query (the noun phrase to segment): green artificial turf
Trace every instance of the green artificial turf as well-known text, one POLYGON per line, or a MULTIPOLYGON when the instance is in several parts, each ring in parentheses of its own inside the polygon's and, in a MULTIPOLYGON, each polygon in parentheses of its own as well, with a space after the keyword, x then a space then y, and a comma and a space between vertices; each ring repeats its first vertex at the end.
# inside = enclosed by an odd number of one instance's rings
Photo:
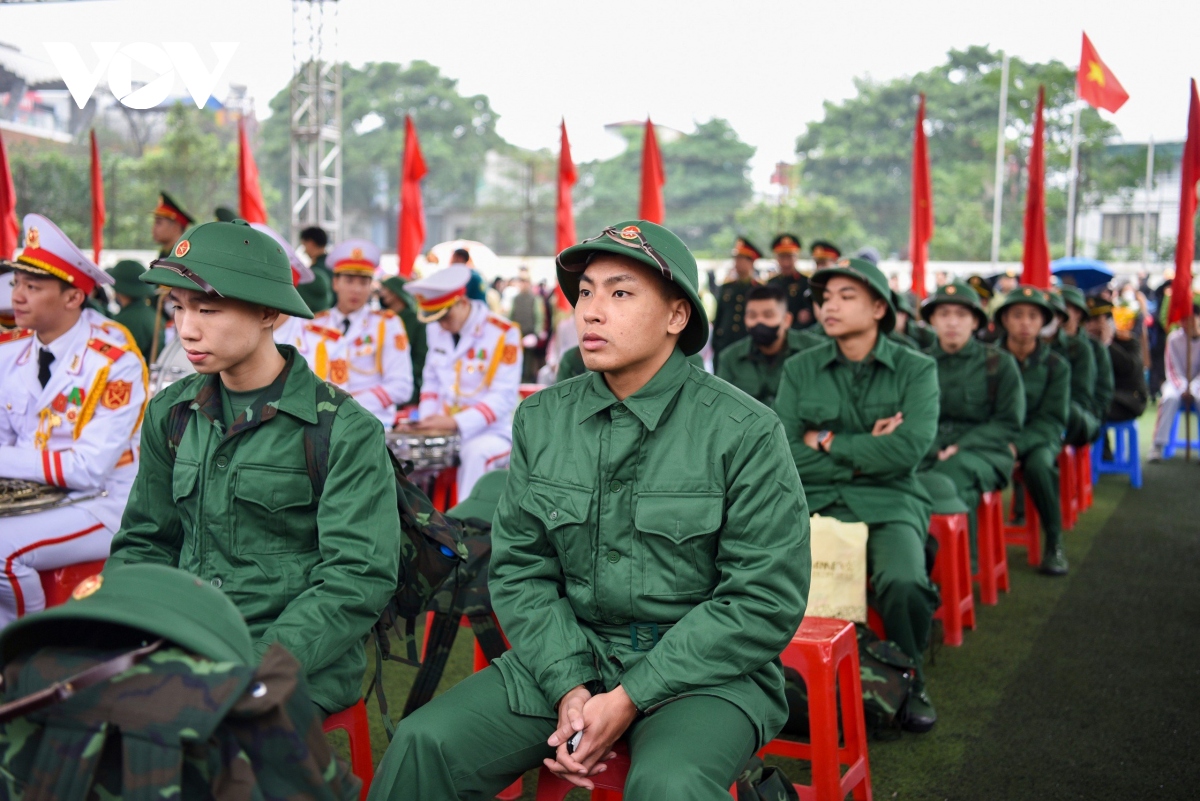
MULTIPOLYGON (((994 607, 977 605, 977 630, 967 630, 962 648, 936 646, 927 661, 928 689, 940 715, 933 732, 870 743, 870 770, 876 799, 1132 798, 1134 785, 1167 788, 1167 779, 1129 770, 1146 761, 1121 750, 1122 741, 1150 748, 1157 738, 1175 738, 1177 751, 1192 741, 1180 734, 1191 711, 1165 669, 1153 669, 1154 655, 1116 646, 1142 624, 1137 646, 1154 651, 1190 638, 1196 652, 1195 617, 1183 618, 1181 597, 1194 602, 1197 581, 1194 512, 1187 512, 1190 522, 1181 528, 1179 517, 1191 508, 1200 469, 1177 458, 1172 464, 1146 466, 1144 490, 1132 491, 1125 476, 1104 476, 1096 488, 1094 505, 1064 537, 1072 573, 1061 579, 1043 577, 1027 564, 1022 549, 1009 548, 1012 590, 994 607), (1150 624, 1165 595, 1172 598, 1178 626, 1161 633, 1150 624), (1142 701, 1135 691, 1145 687, 1137 676, 1150 678, 1161 691, 1142 701), (1174 584, 1156 582, 1156 571, 1167 559, 1174 584), (1134 728, 1115 710, 1142 709, 1134 728), (1173 714, 1158 714, 1157 704, 1175 703, 1173 714), (1109 694, 1133 691, 1115 706, 1109 694), (1059 777, 1065 769, 1075 782, 1059 777), (1124 773, 1125 781, 1107 781, 1124 773), (1104 791, 1119 786, 1127 792, 1104 791)), ((393 719, 403 706, 416 669, 391 662, 384 669, 384 681, 393 719)), ((473 642, 469 629, 461 629, 439 691, 464 678, 471 671, 473 642)), ((374 700, 369 701, 374 755, 378 763, 387 742, 374 700)), ((1180 685, 1195 700, 1200 658, 1187 664, 1178 658, 1168 661, 1172 670, 1186 670, 1193 679, 1180 685)), ((795 782, 808 780, 806 764, 770 756, 795 782)), ((1140 420, 1142 450, 1148 451, 1154 408, 1140 420)), ((533 799, 532 772, 527 777, 523 799, 533 799)), ((333 736, 343 752, 345 737, 333 736)))

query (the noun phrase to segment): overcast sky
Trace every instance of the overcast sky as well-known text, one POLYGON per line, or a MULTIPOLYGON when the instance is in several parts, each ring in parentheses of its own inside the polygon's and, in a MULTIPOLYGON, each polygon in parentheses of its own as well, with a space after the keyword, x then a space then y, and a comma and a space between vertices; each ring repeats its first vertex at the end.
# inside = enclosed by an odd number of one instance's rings
MULTIPOLYGON (((856 75, 884 79, 914 74, 941 62, 947 49, 983 43, 1028 60, 1058 59, 1074 67, 1084 29, 1131 97, 1113 118, 1127 141, 1181 139, 1186 122, 1188 78, 1200 76, 1200 0, 1011 0, 987 3, 958 0, 827 0, 823 2, 760 0, 607 0, 603 3, 580 0, 339 0, 339 56, 351 62, 428 60, 459 81, 464 94, 485 93, 500 116, 497 130, 509 141, 528 148, 557 147, 558 119, 565 116, 576 161, 614 155, 622 146, 602 125, 652 114, 654 121, 690 132, 694 121, 727 117, 743 140, 758 148, 753 164, 756 186, 764 188, 776 160, 792 160, 795 136, 822 114, 822 103, 851 97, 856 75)), ((262 114, 270 97, 285 86, 292 68, 290 0, 89 0, 77 3, 0 4, 0 40, 47 59, 43 41, 76 42, 89 65, 94 57, 86 47, 91 41, 187 41, 198 45, 207 64, 214 61, 209 41, 235 41, 241 43, 223 79, 248 85, 262 114)))

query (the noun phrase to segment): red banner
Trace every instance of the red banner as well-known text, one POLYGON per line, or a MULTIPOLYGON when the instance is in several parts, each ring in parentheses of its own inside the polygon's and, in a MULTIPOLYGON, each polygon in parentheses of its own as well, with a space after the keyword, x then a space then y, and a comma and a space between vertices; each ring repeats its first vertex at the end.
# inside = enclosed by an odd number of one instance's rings
MULTIPOLYGON (((576 234, 572 204, 572 188, 578 180, 577 172, 571 155, 569 142, 564 120, 561 125, 561 137, 558 176, 558 187, 556 229, 556 251, 561 252, 576 243, 576 234)), ((568 310, 572 307, 560 288, 556 286, 556 303, 561 310, 568 310)))
POLYGON ((1039 86, 1032 142, 1028 166, 1028 185, 1024 223, 1023 275, 1021 282, 1045 289, 1050 288, 1049 247, 1045 224, 1044 97, 1044 86, 1039 86))
POLYGON ((652 122, 648 117, 645 130, 643 153, 639 218, 654 223, 663 224, 665 219, 665 207, 663 190, 666 180, 656 136, 652 122))
POLYGON ((101 252, 103 247, 103 227, 106 221, 106 211, 102 172, 98 146, 94 129, 90 133, 90 142, 91 160, 90 177, 92 201, 91 210, 92 243, 93 251, 93 262, 99 265, 101 252))
POLYGON ((427 168, 420 150, 416 129, 410 116, 406 116, 406 126, 405 147, 402 165, 398 243, 399 270, 401 277, 411 278, 415 261, 424 242, 426 234, 420 181, 427 173, 427 168))
POLYGON ((915 128, 912 173, 912 194, 910 240, 910 257, 912 264, 912 290, 921 299, 926 298, 926 266, 928 255, 928 244, 932 237, 934 229, 934 211, 929 158, 924 124, 926 98, 921 93, 915 128))
POLYGON ((239 216, 249 222, 267 224, 267 214, 259 182, 258 170, 248 142, 244 117, 239 120, 239 150, 238 173, 239 197, 239 216))
POLYGON ((11 259, 19 244, 20 226, 16 214, 17 199, 14 185, 8 163, 2 135, 0 135, 0 259, 11 259))
POLYGON ((1197 85, 1194 78, 1190 85, 1191 90, 1186 141, 1181 164, 1182 175, 1179 230, 1176 247, 1176 267, 1173 281, 1171 302, 1168 312, 1168 326, 1184 319, 1192 312, 1193 281, 1192 268, 1195 252, 1194 229, 1197 206, 1197 182, 1200 178, 1200 98, 1197 93, 1197 85))

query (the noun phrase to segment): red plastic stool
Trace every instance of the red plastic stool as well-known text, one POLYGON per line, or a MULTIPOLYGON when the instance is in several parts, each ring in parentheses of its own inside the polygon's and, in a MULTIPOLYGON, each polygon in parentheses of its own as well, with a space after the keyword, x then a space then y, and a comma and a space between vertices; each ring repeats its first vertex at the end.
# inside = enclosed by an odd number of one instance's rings
POLYGON ((1076 449, 1075 468, 1077 479, 1077 493, 1079 500, 1079 513, 1089 510, 1094 502, 1091 445, 1087 444, 1076 449))
POLYGON ((775 754, 791 758, 809 760, 812 768, 812 786, 795 785, 801 798, 828 800, 843 799, 849 791, 857 801, 868 801, 872 798, 863 708, 857 640, 854 623, 826 618, 806 617, 782 655, 782 664, 800 673, 807 689, 810 730, 810 743, 804 743, 777 738, 766 745, 759 754, 775 754), (839 683, 843 745, 839 747, 838 687, 839 683), (846 772, 842 775, 841 766, 846 766, 846 772))
POLYGON ((101 573, 105 565, 106 560, 101 559, 96 561, 76 563, 52 570, 39 572, 39 578, 44 592, 46 608, 61 605, 69 599, 76 586, 86 578, 101 573))
MULTIPOLYGON (((1006 545, 1017 545, 1027 548, 1027 562, 1034 567, 1040 564, 1041 556, 1040 533, 1040 520, 1027 488, 1025 488, 1021 471, 1017 469, 1014 473, 1013 486, 1013 498, 1019 490, 1024 492, 1025 508, 1025 525, 1017 526, 1004 523, 1003 528, 1004 541, 1006 545)), ((1010 505, 1010 517, 1012 508, 1010 505)))
POLYGON ((457 467, 448 467, 440 471, 435 479, 430 498, 433 507, 443 513, 457 504, 458 500, 457 493, 457 467))
POLYGON ((352 773, 361 780, 360 801, 365 801, 373 778, 373 765, 369 729, 366 708, 361 698, 354 706, 325 718, 323 729, 325 733, 340 729, 346 732, 349 738, 352 773))
POLYGON ((976 620, 970 568, 969 543, 969 524, 966 513, 931 515, 929 533, 938 543, 939 549, 931 576, 932 581, 940 587, 943 604, 935 611, 934 618, 943 622, 945 644, 949 646, 962 646, 964 626, 975 630, 976 620))
POLYGON ((981 602, 990 605, 997 605, 999 590, 1010 591, 1010 585, 1004 529, 1002 496, 998 490, 983 493, 976 512, 977 517, 978 572, 973 577, 980 587, 981 602))
POLYGON ((1075 469, 1075 449, 1069 445, 1064 445, 1058 456, 1057 461, 1060 483, 1059 489, 1060 495, 1060 503, 1063 531, 1071 531, 1075 526, 1079 510, 1078 487, 1075 469))
MULTIPOLYGON (((607 770, 591 778, 596 788, 590 794, 591 801, 620 801, 623 797, 623 792, 631 762, 627 742, 622 739, 612 746, 617 755, 607 763, 607 770)), ((543 766, 539 772, 535 797, 535 801, 562 801, 575 786, 543 766)), ((731 788, 730 795, 736 798, 735 788, 731 788)))

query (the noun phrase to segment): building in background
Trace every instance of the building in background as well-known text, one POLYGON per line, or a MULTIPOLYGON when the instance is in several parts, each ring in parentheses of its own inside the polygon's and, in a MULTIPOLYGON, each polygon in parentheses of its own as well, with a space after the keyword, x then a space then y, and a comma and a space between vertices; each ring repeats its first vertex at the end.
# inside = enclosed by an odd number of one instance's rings
MULTIPOLYGON (((1178 235, 1181 172, 1182 142, 1155 143, 1155 175, 1148 192, 1142 179, 1136 187, 1126 188, 1081 211, 1079 222, 1080 255, 1110 261, 1143 261, 1144 227, 1149 229, 1149 246, 1145 261, 1151 263, 1173 260, 1174 244, 1178 235)), ((1143 143, 1110 144, 1106 149, 1106 155, 1145 163, 1147 145, 1143 143)))

